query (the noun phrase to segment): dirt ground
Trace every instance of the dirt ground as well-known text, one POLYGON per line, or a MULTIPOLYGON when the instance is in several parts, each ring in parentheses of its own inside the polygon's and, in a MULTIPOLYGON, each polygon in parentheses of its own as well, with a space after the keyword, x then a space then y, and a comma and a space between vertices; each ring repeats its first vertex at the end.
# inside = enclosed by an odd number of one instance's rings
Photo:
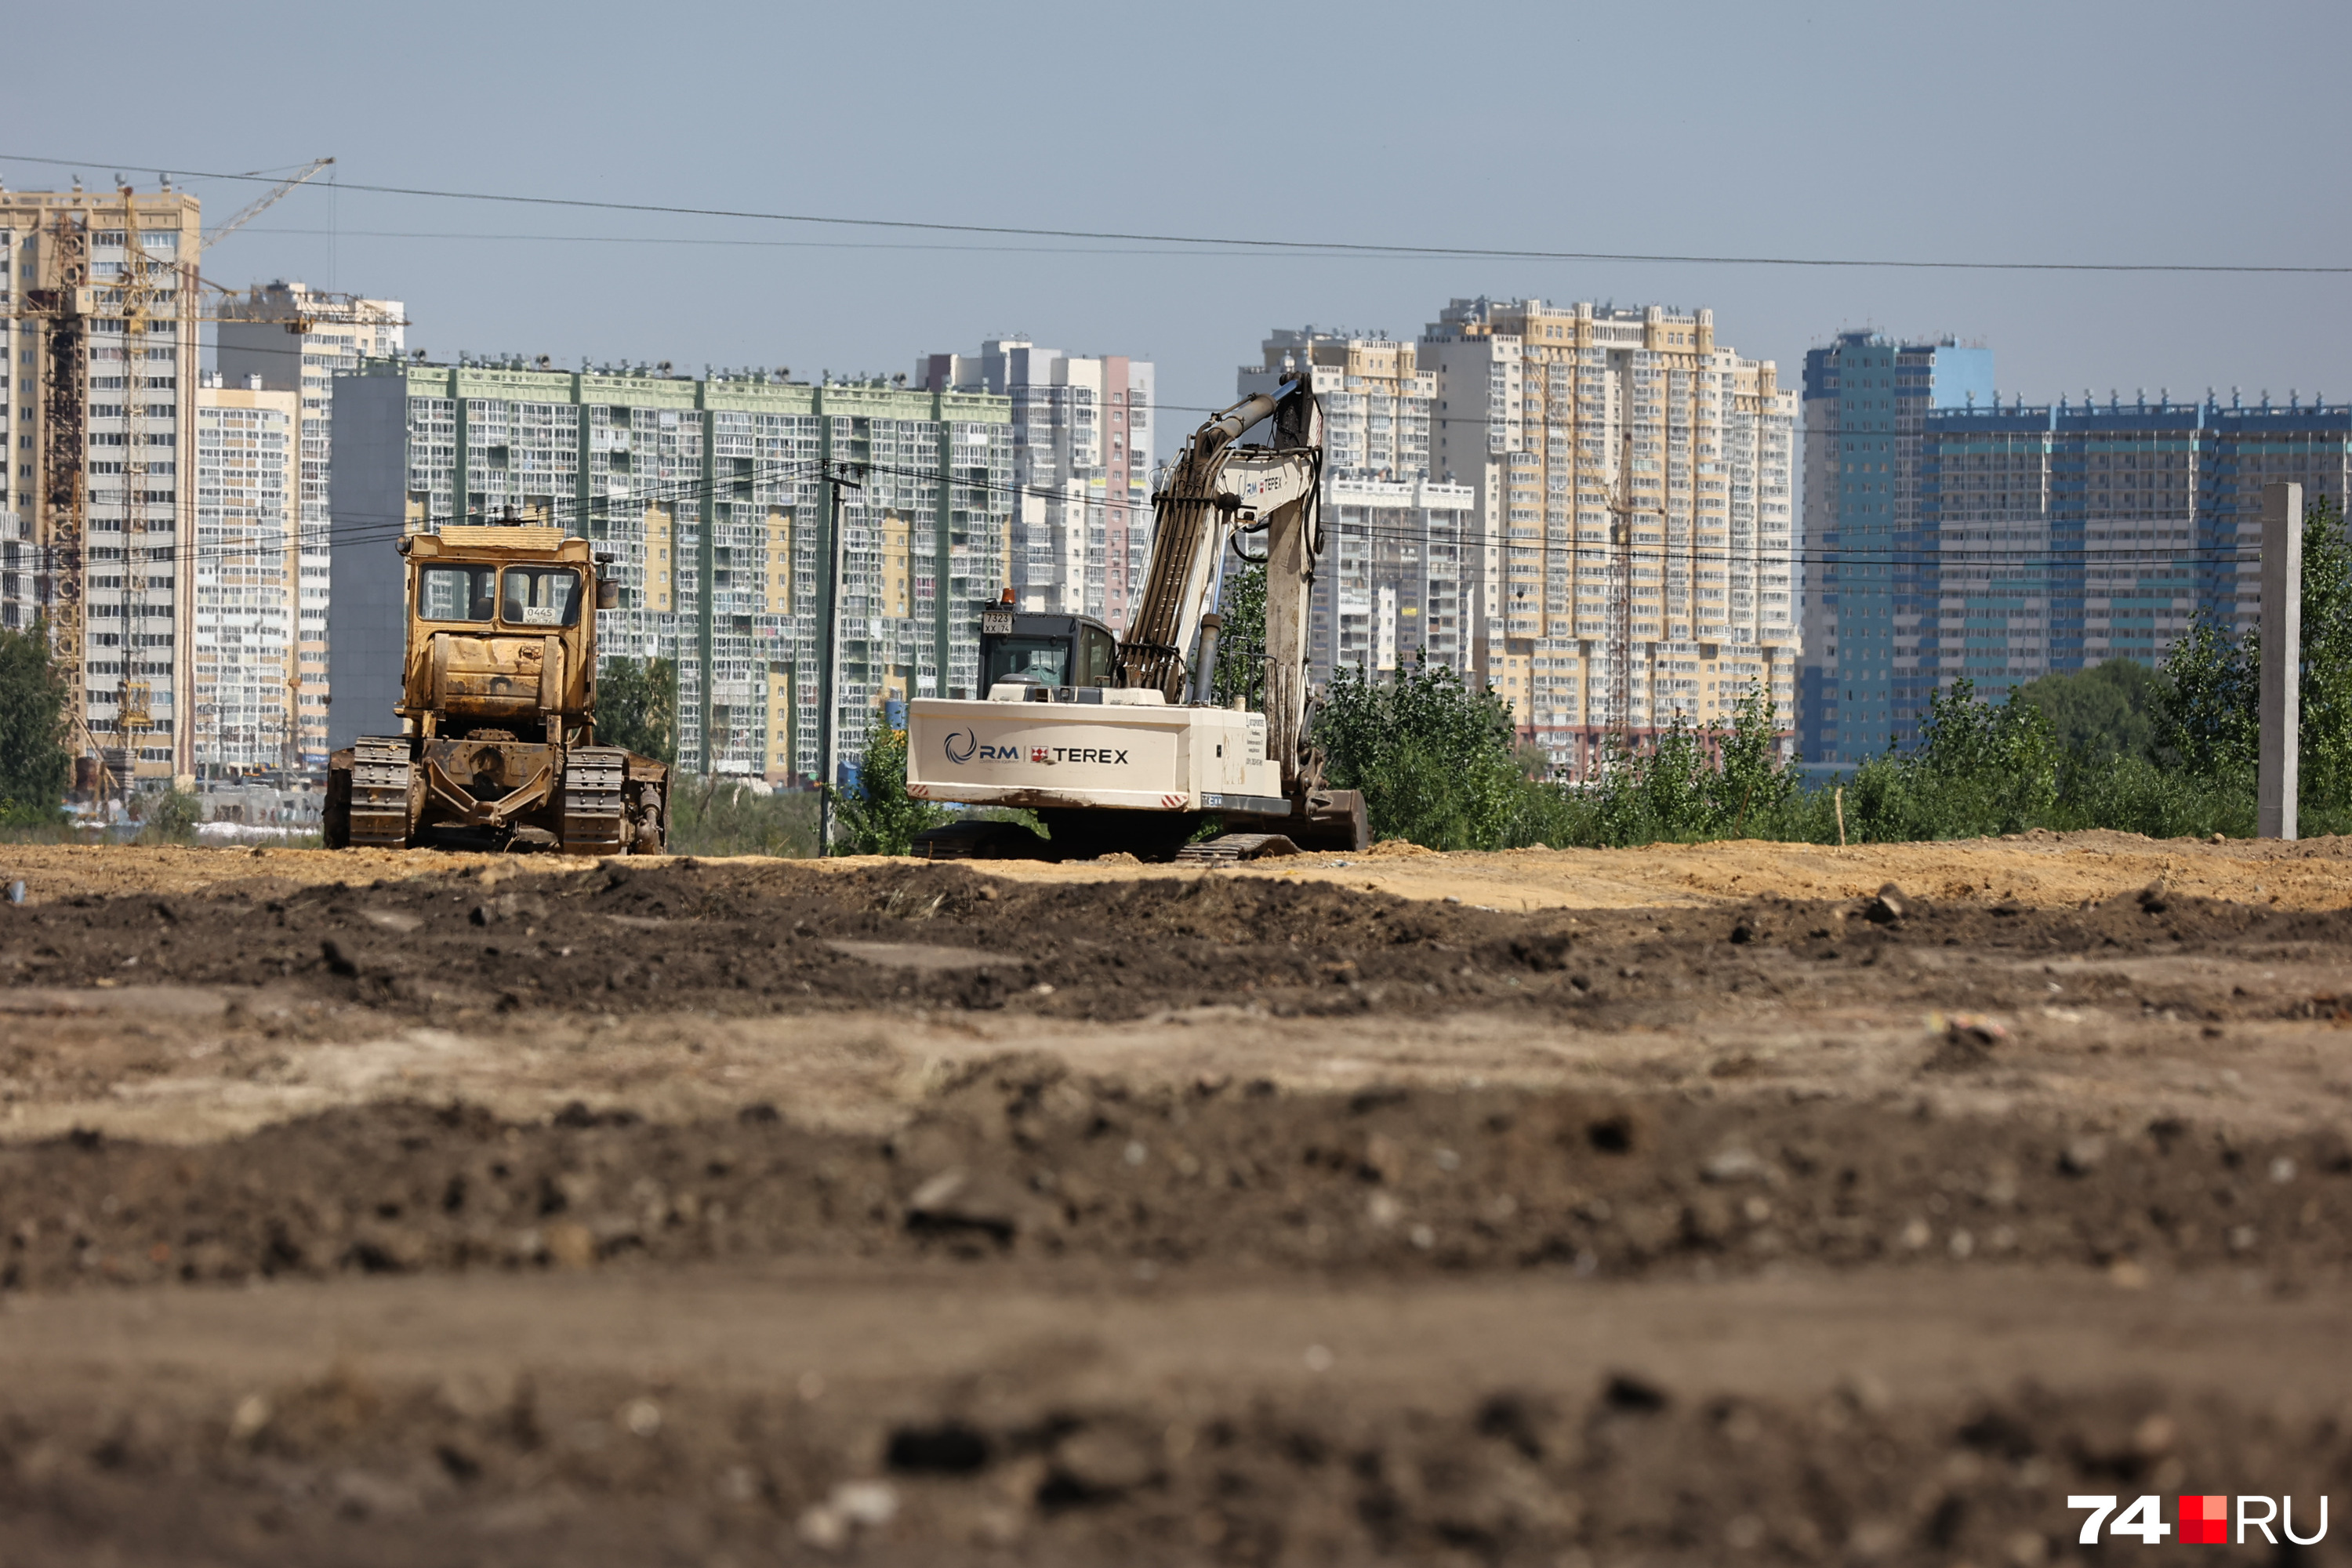
MULTIPOLYGON (((2141 1550, 2077 1545, 2068 1495, 2243 1493, 2352 1506, 2352 1392, 2342 1374, 2352 1242, 2352 863, 2340 843, 2207 845, 2098 834, 1933 846, 1319 856, 1231 868, 546 858, 0 847, 0 1563, 1931 1563, 2025 1567, 2141 1550)), ((2341 1520, 2317 1546, 2214 1548, 2216 1561, 2344 1562, 2341 1520)))

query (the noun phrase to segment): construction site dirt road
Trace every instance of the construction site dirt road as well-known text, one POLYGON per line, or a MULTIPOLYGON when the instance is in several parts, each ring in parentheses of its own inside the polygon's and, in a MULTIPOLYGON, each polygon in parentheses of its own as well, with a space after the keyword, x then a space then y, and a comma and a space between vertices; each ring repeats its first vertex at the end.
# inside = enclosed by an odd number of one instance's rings
MULTIPOLYGON (((2342 1372, 2352 1230, 2352 846, 2163 843, 2108 834, 1846 849, 1745 844, 1630 851, 1316 856, 1224 868, 1 847, 0 912, 0 1564, 341 1563, 1974 1563, 2087 1561, 2068 1496, 2228 1493, 2352 1504, 2352 1412, 2342 1372)), ((2216 1561, 2347 1562, 2340 1523, 2315 1547, 2218 1549, 2216 1561)))

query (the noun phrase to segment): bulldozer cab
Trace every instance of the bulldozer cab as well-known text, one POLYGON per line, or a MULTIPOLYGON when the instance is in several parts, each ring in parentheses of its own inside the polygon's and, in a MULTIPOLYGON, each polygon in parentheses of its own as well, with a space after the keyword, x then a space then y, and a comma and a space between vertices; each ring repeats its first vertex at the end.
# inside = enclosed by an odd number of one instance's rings
POLYGON ((668 764, 594 741, 595 610, 616 607, 618 595, 588 542, 551 527, 457 526, 402 538, 408 609, 397 735, 365 736, 331 755, 323 834, 330 847, 555 847, 573 854, 659 853, 669 833, 668 764))
POLYGON ((596 574, 588 542, 547 527, 452 527, 403 541, 409 579, 405 674, 399 714, 415 734, 460 739, 478 730, 496 730, 503 739, 546 743, 568 739, 585 744, 593 716, 596 574))

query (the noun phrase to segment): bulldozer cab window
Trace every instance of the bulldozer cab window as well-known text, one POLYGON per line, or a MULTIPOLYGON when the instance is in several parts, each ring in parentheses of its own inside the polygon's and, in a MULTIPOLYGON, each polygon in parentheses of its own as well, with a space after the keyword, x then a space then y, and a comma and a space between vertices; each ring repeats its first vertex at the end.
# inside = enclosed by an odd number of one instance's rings
POLYGON ((579 574, 566 567, 508 567, 503 574, 504 592, 500 618, 510 625, 542 626, 571 626, 577 623, 581 599, 579 574))
POLYGON ((991 639, 983 691, 1000 681, 1026 679, 1052 688, 1069 685, 1070 644, 1067 638, 1003 637, 991 639))
POLYGON ((424 567, 419 574, 418 617, 432 621, 488 622, 494 617, 495 567, 446 564, 424 567))

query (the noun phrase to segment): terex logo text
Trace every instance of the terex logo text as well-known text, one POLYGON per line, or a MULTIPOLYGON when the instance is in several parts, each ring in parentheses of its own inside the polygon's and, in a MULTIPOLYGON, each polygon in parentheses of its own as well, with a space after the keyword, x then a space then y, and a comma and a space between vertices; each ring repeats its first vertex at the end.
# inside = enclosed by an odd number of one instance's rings
MULTIPOLYGON (((2237 1496, 2233 1532, 2229 1497, 2225 1494, 2179 1495, 2177 1500, 2178 1541, 2184 1543, 2245 1544, 2249 1531, 2258 1531, 2265 1543, 2281 1544, 2275 1527, 2291 1544, 2310 1545, 2324 1540, 2327 1530, 2328 1499, 2324 1495, 2318 1499, 2316 1531, 2305 1537, 2294 1531, 2294 1499, 2253 1495, 2237 1496)), ((2175 1533, 2175 1525, 2162 1521, 2162 1498, 2150 1494, 2140 1496, 2120 1513, 2116 1512, 2120 1498, 2109 1495, 2073 1495, 2066 1500, 2069 1508, 2091 1510, 2077 1537, 2081 1545, 2099 1544, 2103 1524, 2106 1538, 2133 1538, 2145 1544, 2158 1544, 2175 1533)))
MULTIPOLYGON (((1016 744, 979 743, 975 732, 968 729, 950 730, 943 738, 943 750, 949 763, 959 766, 976 760, 982 763, 1016 763, 1024 760, 1024 749, 1016 744)), ((1039 745, 1027 748, 1025 761, 1044 764, 1065 763, 1122 766, 1129 763, 1129 752, 1125 748, 1045 746, 1039 745)))

